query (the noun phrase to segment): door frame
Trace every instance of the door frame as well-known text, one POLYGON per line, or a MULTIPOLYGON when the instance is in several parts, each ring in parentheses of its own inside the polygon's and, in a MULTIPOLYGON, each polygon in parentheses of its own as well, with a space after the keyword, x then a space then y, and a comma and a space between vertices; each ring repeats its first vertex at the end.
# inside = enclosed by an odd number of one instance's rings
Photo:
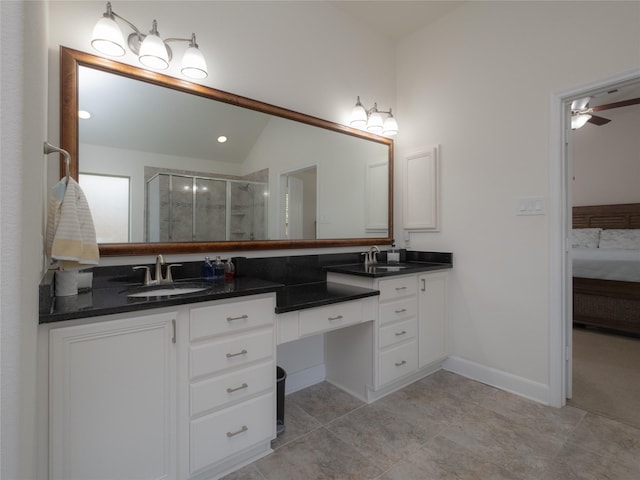
POLYGON ((617 88, 640 82, 640 68, 584 85, 552 94, 550 103, 549 209, 549 266, 550 270, 549 293, 550 310, 549 315, 549 404, 556 407, 565 406, 567 398, 571 397, 572 385, 571 373, 572 369, 572 281, 570 255, 570 239, 572 203, 572 166, 570 160, 571 143, 570 112, 570 105, 573 100, 586 96, 591 96, 617 88))

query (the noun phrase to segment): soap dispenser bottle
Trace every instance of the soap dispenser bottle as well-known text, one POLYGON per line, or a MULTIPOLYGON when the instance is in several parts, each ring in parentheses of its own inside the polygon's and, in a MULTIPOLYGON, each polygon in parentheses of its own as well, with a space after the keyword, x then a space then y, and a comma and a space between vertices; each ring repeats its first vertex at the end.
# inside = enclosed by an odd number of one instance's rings
POLYGON ((207 280, 215 278, 214 277, 214 268, 208 256, 205 256, 204 261, 202 268, 202 277, 207 280))
POLYGON ((400 255, 399 251, 396 247, 395 245, 395 241, 393 241, 390 249, 388 250, 387 255, 387 262, 390 263, 399 263, 400 259, 400 255))
POLYGON ((224 264, 221 260, 221 256, 217 256, 214 264, 213 265, 214 273, 214 277, 217 278, 224 278, 225 268, 224 264))

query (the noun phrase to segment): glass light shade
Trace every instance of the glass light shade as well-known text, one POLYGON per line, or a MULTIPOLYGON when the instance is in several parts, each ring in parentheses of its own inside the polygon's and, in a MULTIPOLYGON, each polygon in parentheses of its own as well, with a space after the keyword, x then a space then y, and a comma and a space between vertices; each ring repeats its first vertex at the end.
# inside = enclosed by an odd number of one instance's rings
POLYGON ((367 123, 367 114, 365 108, 361 104, 357 103, 352 110, 350 124, 352 127, 359 128, 364 128, 367 123))
POLYGON ((113 56, 123 56, 125 53, 125 44, 123 35, 115 20, 110 17, 106 16, 99 19, 93 30, 91 44, 94 49, 106 55, 113 56))
POLYGON ((367 124, 367 130, 372 133, 379 134, 383 131, 383 121, 382 117, 379 112, 375 111, 370 114, 367 124))
POLYGON ((202 79, 207 77, 208 73, 205 59, 201 51, 196 46, 191 46, 187 48, 182 59, 181 70, 182 74, 188 77, 196 79, 202 79))
POLYGON ((592 116, 588 114, 578 114, 580 115, 576 115, 572 116, 571 121, 571 128, 575 130, 580 128, 586 124, 589 119, 591 119, 592 116))
POLYGON ((398 126, 396 121, 394 117, 390 116, 385 119, 385 120, 383 125, 382 134, 386 136, 395 136, 398 132, 398 126))
POLYGON ((165 44, 159 36, 152 34, 148 34, 140 46, 139 61, 144 65, 151 68, 160 70, 167 69, 169 65, 169 59, 167 49, 165 44))

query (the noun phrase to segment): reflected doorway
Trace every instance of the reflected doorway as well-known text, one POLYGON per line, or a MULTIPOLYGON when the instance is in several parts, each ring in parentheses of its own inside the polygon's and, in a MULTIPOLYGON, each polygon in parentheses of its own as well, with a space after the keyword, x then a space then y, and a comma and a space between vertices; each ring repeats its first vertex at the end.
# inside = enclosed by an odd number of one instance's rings
POLYGON ((280 177, 280 183, 281 191, 280 196, 282 209, 281 213, 280 230, 281 238, 290 239, 317 239, 317 167, 316 165, 284 173, 280 177))

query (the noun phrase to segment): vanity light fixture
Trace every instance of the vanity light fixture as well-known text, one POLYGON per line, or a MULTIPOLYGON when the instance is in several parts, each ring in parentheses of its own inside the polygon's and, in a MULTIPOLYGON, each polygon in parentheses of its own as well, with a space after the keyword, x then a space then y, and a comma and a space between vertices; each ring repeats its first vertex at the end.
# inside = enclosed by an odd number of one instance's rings
POLYGON ((173 42, 188 42, 189 45, 182 58, 181 69, 182 74, 192 79, 202 79, 207 77, 208 73, 205 59, 196 42, 196 37, 194 33, 188 38, 168 38, 164 40, 160 37, 155 19, 153 20, 151 30, 146 35, 130 22, 112 10, 111 3, 107 2, 106 11, 96 24, 93 30, 91 44, 97 51, 110 56, 122 56, 126 53, 124 37, 116 19, 126 23, 134 32, 127 37, 127 44, 132 52, 137 55, 140 63, 150 68, 163 70, 168 68, 172 57, 172 51, 166 43, 173 42))
POLYGON ((350 125, 355 128, 364 129, 372 133, 387 136, 395 136, 398 132, 398 125, 390 107, 388 111, 378 110, 377 103, 370 109, 366 109, 361 102, 358 95, 357 101, 352 111, 350 125), (386 114, 388 116, 383 120, 382 114, 386 114))

